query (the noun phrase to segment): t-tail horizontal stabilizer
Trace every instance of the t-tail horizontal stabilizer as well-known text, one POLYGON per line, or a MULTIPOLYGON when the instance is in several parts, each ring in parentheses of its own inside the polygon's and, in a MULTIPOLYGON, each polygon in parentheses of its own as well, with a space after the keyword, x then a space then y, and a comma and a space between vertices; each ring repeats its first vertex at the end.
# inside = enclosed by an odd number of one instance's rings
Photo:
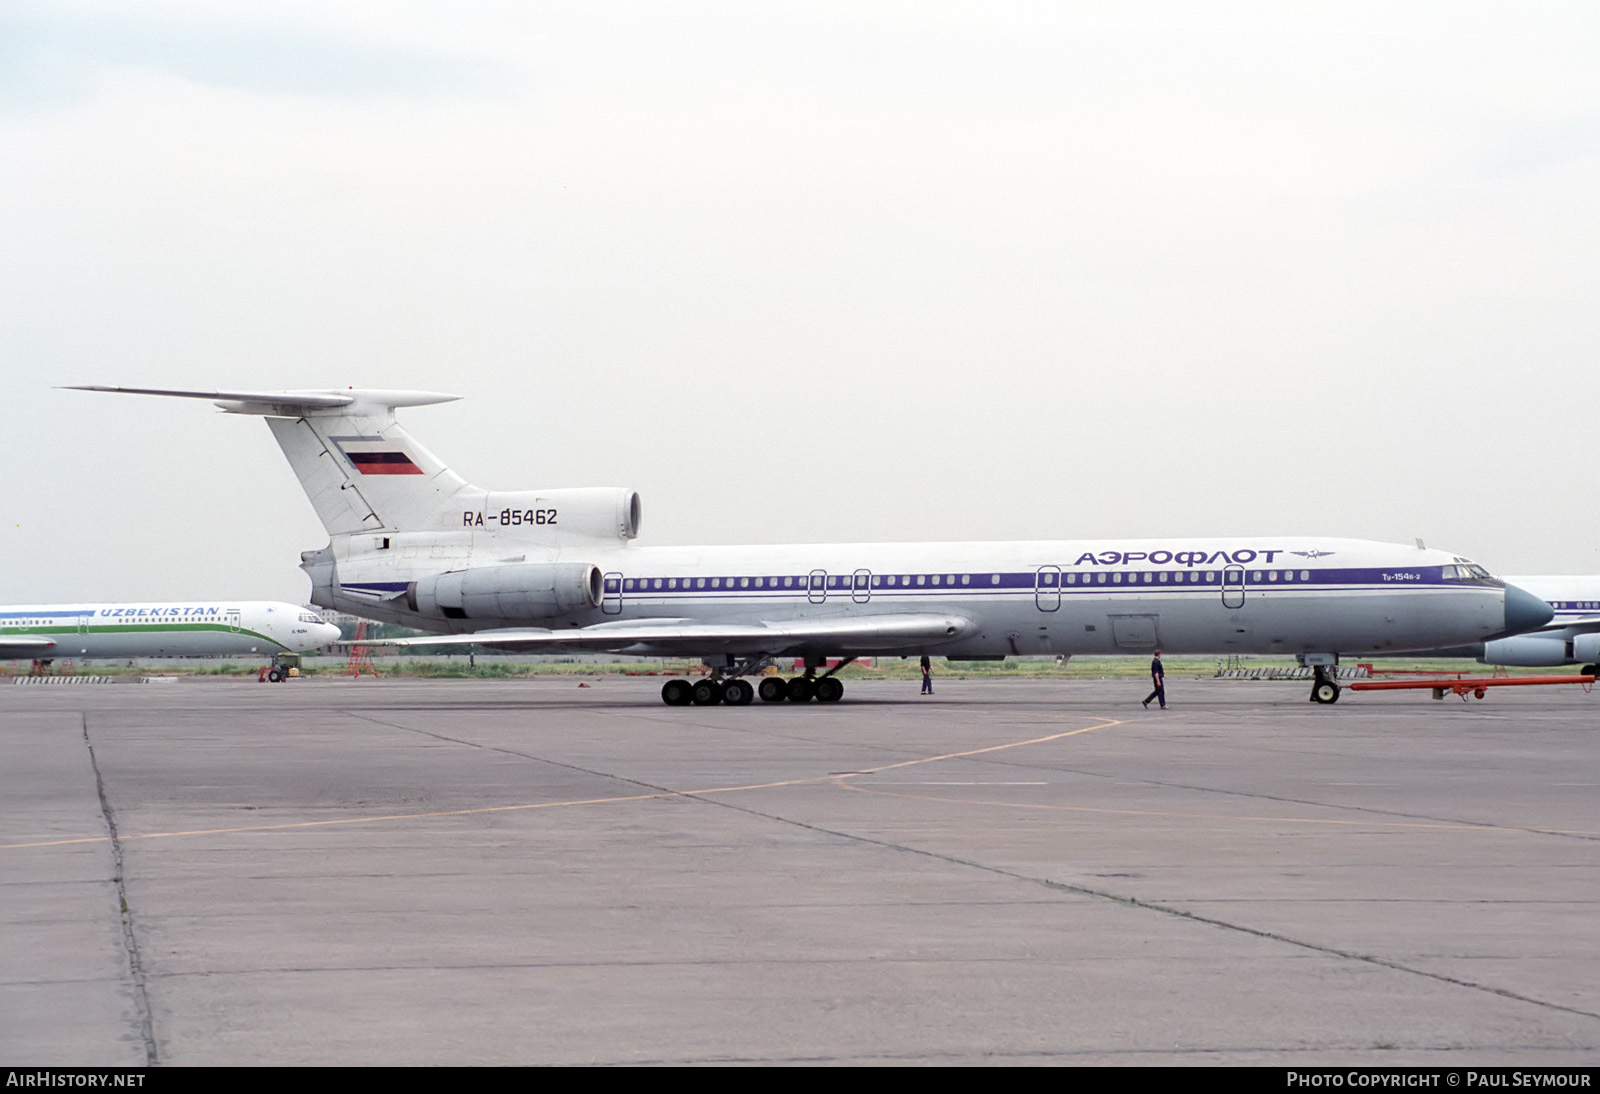
POLYGON ((75 384, 71 389, 211 400, 226 412, 264 417, 330 536, 361 532, 445 529, 461 525, 462 493, 482 494, 454 473, 395 422, 395 408, 450 402, 459 396, 432 392, 374 389, 287 391, 198 391, 75 384))
POLYGON ((428 405, 458 400, 461 396, 423 391, 375 389, 254 391, 155 389, 98 385, 67 385, 64 389, 210 400, 226 412, 251 415, 296 417, 308 414, 328 414, 342 411, 347 414, 391 413, 395 408, 428 405))

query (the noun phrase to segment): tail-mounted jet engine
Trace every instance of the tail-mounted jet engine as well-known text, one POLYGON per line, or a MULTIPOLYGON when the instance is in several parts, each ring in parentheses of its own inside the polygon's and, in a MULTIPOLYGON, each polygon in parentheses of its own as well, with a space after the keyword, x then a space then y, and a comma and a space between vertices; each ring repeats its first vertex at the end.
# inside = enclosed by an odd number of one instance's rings
POLYGON ((433 619, 460 620, 498 620, 512 623, 555 620, 579 615, 600 606, 604 583, 600 569, 592 564, 570 563, 528 563, 480 567, 444 573, 410 583, 405 594, 406 605, 414 612, 433 619))

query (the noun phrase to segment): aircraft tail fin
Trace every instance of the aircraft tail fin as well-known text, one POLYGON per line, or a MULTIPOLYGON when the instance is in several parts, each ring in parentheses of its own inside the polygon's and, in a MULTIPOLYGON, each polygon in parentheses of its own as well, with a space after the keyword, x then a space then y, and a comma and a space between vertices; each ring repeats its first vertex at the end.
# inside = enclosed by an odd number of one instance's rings
POLYGON ((460 493, 481 494, 415 440, 395 420, 395 408, 453 401, 457 396, 429 392, 365 389, 265 392, 152 389, 82 385, 72 389, 209 399, 226 412, 264 417, 329 534, 386 531, 419 531, 451 527, 450 514, 459 525, 460 493))

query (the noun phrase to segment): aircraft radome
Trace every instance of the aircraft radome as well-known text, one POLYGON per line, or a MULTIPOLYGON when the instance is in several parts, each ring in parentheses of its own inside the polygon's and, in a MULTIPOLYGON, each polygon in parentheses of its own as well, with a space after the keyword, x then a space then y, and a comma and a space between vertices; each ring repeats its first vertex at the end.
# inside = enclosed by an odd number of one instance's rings
POLYGON ((453 395, 390 390, 198 391, 88 386, 88 390, 210 399, 227 412, 264 417, 331 537, 328 546, 301 555, 318 605, 448 635, 391 642, 695 657, 711 668, 707 679, 668 681, 661 694, 670 705, 840 699, 844 688, 828 660, 933 653, 955 659, 1145 652, 1292 655, 1315 670, 1312 699, 1334 703, 1340 690, 1332 671, 1341 651, 1397 652, 1479 642, 1541 626, 1553 616, 1549 605, 1458 556, 1437 550, 1352 539, 1270 536, 1240 538, 676 547, 639 546, 640 500, 631 490, 603 488, 488 491, 464 482, 395 422, 395 409, 452 401, 453 395), (746 679, 777 658, 803 658, 805 672, 791 679, 760 678, 759 691, 746 679))
POLYGON ((65 657, 104 658, 217 656, 297 652, 331 644, 339 638, 339 629, 307 609, 283 602, 235 601, 208 603, 165 601, 153 603, 24 605, 0 607, 0 659, 28 658, 47 661, 65 657))

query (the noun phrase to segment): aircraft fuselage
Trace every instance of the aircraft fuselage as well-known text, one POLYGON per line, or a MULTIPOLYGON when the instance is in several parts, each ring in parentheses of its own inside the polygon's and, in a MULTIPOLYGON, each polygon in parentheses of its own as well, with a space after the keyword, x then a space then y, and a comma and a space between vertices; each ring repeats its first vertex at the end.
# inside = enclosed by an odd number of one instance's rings
MULTIPOLYGON (((1443 635, 1489 636, 1506 630, 1505 586, 1490 577, 1462 577, 1455 556, 1441 552, 1366 541, 1275 537, 1173 541, 1058 541, 709 547, 624 547, 552 552, 538 557, 545 564, 584 563, 600 571, 598 602, 539 619, 483 609, 427 614, 407 591, 453 566, 423 542, 408 546, 403 536, 346 537, 306 557, 317 604, 444 634, 533 625, 557 630, 662 617, 749 623, 918 612, 956 615, 972 622, 962 636, 936 649, 950 658, 1038 654, 1104 654, 1162 650, 1180 653, 1297 653, 1354 649, 1396 651, 1438 646, 1443 635)), ((483 556, 463 551, 459 565, 481 565, 483 556)), ((921 652, 921 645, 881 652, 921 652)))
POLYGON ((338 629, 305 609, 289 603, 238 601, 210 603, 173 601, 148 603, 27 605, 0 607, 0 659, 109 658, 248 655, 300 651, 326 645, 338 639, 338 629))

